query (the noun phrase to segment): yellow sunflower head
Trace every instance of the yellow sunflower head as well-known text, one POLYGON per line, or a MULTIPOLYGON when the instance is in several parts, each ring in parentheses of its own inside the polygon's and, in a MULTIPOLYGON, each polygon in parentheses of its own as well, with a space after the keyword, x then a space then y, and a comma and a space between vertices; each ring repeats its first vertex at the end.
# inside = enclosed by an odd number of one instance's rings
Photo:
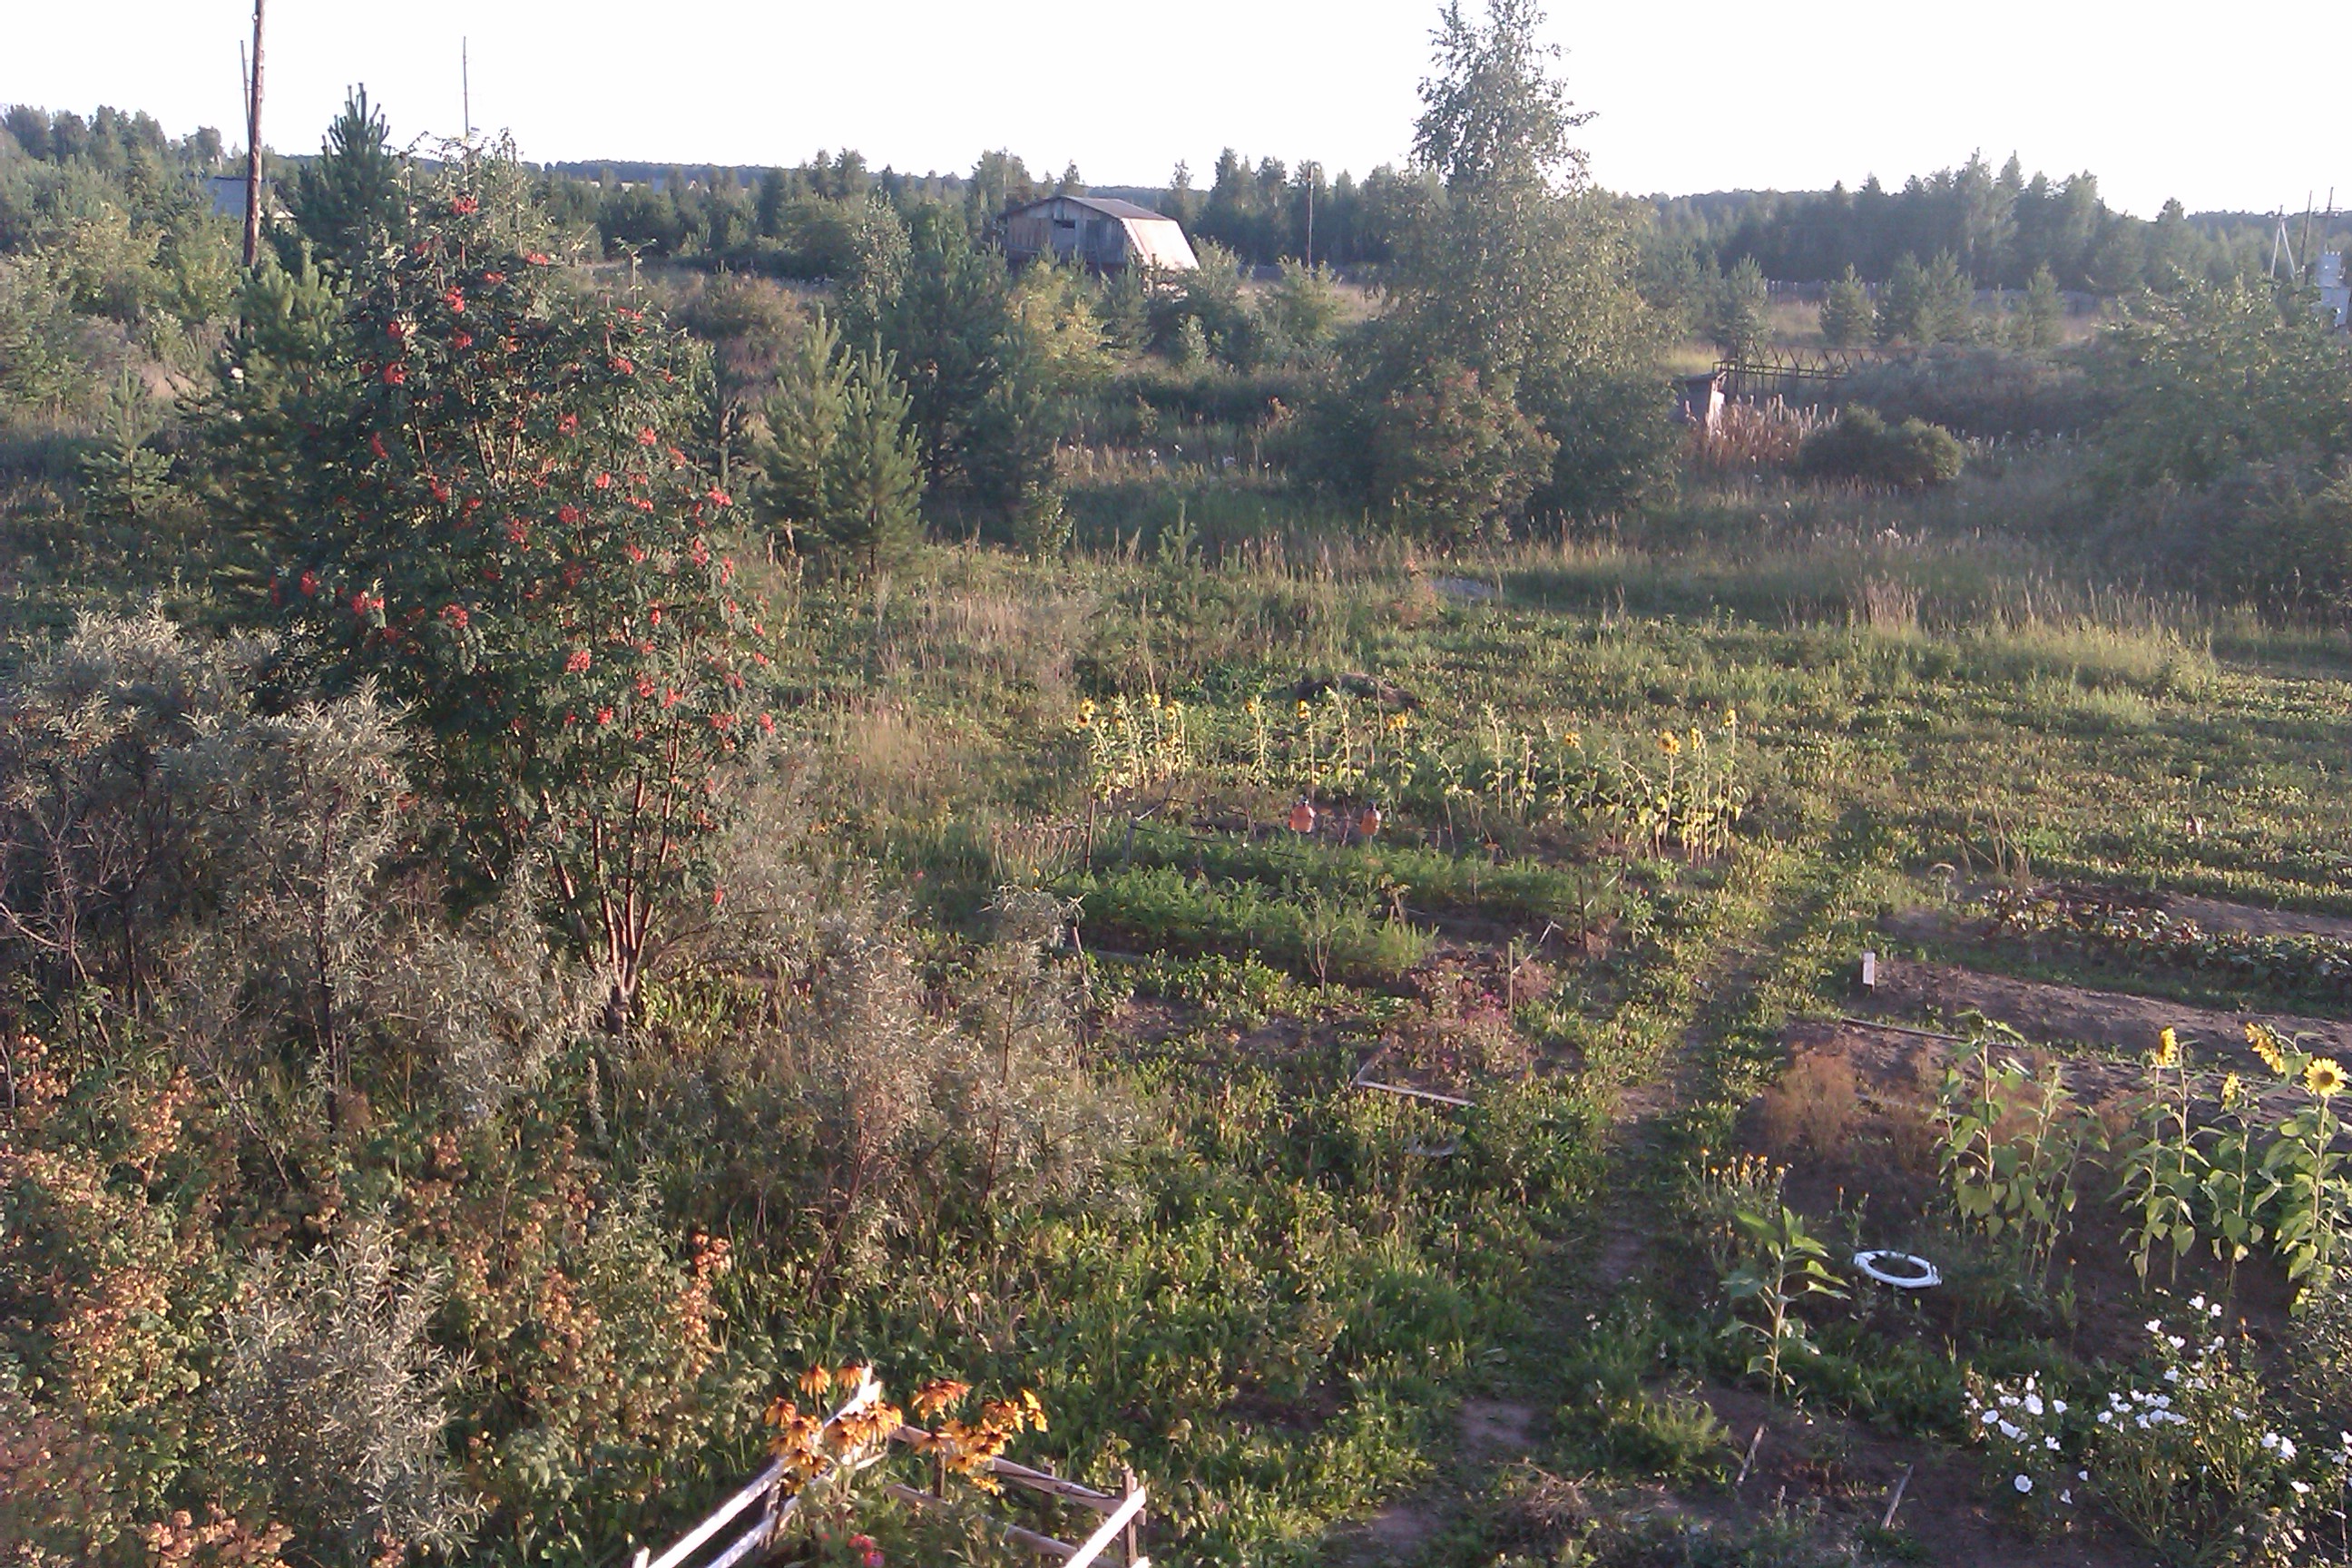
POLYGON ((2331 1098, 2345 1088, 2347 1079, 2343 1068, 2332 1058, 2314 1058, 2306 1066, 2304 1076, 2305 1087, 2311 1092, 2324 1099, 2331 1098))
POLYGON ((2167 1026, 2160 1033, 2158 1047, 2153 1058, 2153 1065, 2158 1068, 2171 1068, 2179 1061, 2179 1044, 2176 1029, 2167 1026))

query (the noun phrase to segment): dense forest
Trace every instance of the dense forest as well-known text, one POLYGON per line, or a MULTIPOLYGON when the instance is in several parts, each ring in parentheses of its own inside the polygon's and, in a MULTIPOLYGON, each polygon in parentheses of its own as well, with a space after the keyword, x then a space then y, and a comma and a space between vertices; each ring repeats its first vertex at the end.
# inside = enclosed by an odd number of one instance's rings
POLYGON ((1465 1568, 1821 1568, 1919 1561, 2352 1563, 2352 1181, 2341 1121, 2351 1038, 2352 339, 2244 223, 2116 215, 2095 185, 1968 165, 1889 190, 1652 203, 1599 188, 1536 0, 1444 7, 1407 163, 1362 177, 1233 153, 1146 196, 1187 225, 1202 265, 1172 273, 1007 263, 1005 207, 1081 182, 993 152, 953 177, 875 171, 846 151, 764 170, 534 165, 505 137, 412 146, 358 87, 312 152, 278 156, 257 255, 214 199, 227 149, 114 110, 0 115, 0 1561, 12 1568, 619 1563, 666 1545, 768 1464, 804 1508, 772 1545, 791 1562, 1010 1563, 1094 1527, 997 1485, 1011 1459, 1149 1505, 1154 1562, 1465 1568), (1711 399, 1700 371, 1834 348, 1836 373, 1711 399))

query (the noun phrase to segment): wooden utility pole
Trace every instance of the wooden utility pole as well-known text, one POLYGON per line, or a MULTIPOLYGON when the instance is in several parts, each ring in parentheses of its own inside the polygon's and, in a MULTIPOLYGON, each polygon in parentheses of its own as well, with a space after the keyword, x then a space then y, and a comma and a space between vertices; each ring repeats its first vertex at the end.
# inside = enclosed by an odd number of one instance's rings
POLYGON ((246 204, 243 258, 247 269, 257 265, 260 234, 262 160, 260 132, 263 88, 263 37, 264 0, 255 0, 250 79, 248 83, 247 126, 248 147, 246 185, 246 204))

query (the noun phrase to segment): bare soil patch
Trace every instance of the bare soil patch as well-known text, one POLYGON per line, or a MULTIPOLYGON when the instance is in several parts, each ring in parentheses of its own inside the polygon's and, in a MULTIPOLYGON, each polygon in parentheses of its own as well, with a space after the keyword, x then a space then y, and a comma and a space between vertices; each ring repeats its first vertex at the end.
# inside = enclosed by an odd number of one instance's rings
POLYGON ((1501 1400, 1470 1399, 1464 1402, 1456 1417, 1464 1455, 1475 1460, 1516 1458, 1534 1451, 1536 1412, 1527 1405, 1501 1400))
POLYGON ((2352 941, 2352 918, 2269 909, 2197 897, 2166 896, 2160 902, 2166 912, 2178 918, 2193 920, 2209 931, 2242 932, 2261 936, 2305 935, 2352 941))
POLYGON ((2162 1028, 2172 1026, 2204 1057, 2250 1069, 2257 1064, 2244 1040, 2244 1024, 2258 1021, 2288 1037, 2307 1036, 2329 1052, 2352 1051, 2352 1023, 2263 1011, 2221 1011, 2164 999, 2011 978, 1946 964, 1882 958, 1877 990, 1867 1009, 1913 1019, 1933 1016, 1949 1020, 1972 1012, 2010 1026, 2037 1042, 2066 1043, 2135 1055, 2153 1047, 2162 1028))

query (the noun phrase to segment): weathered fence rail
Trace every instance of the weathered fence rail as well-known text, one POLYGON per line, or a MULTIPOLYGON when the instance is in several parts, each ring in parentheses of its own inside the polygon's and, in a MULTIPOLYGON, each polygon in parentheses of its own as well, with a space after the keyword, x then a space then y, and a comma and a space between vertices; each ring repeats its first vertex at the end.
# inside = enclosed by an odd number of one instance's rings
MULTIPOLYGON (((1007 1541, 1072 1568, 1090 1568, 1116 1545, 1122 1568, 1150 1568, 1139 1542, 1149 1493, 1129 1471, 1121 1492, 1108 1493, 998 1457, 986 1464, 997 1479, 1102 1516, 1083 1541, 1067 1542, 1002 1520, 990 1521, 1007 1541)), ((647 1548, 637 1551, 630 1568, 727 1568, 760 1558, 776 1546, 783 1524, 797 1512, 803 1492, 791 1489, 783 1460, 774 1461, 656 1557, 647 1548), (700 1554, 747 1514, 752 1521, 707 1561, 700 1554)), ((919 1509, 947 1510, 953 1506, 945 1496, 945 1465, 937 1464, 931 1491, 892 1481, 881 1487, 889 1495, 919 1509)), ((870 1378, 824 1423, 828 1430, 880 1397, 880 1386, 870 1378)), ((931 1434, 903 1424, 889 1435, 892 1440, 913 1447, 922 1446, 931 1434)), ((871 1449, 841 1461, 862 1469, 879 1462, 884 1455, 871 1449)))

